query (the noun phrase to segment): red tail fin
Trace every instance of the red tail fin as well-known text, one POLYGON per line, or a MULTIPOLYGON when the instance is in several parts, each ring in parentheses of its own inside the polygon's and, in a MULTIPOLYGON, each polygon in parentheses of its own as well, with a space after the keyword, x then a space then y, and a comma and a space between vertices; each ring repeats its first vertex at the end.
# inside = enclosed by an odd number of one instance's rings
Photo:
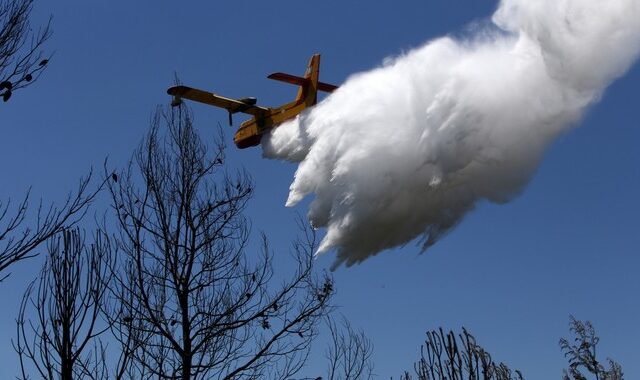
POLYGON ((338 88, 338 86, 318 81, 319 76, 320 54, 314 54, 311 58, 307 67, 304 77, 300 77, 289 74, 279 72, 270 74, 268 78, 300 86, 296 98, 296 102, 303 102, 310 106, 315 105, 317 100, 317 91, 331 92, 338 88))
POLYGON ((307 81, 306 85, 299 88, 298 93, 296 97, 296 101, 304 101, 308 106, 315 105, 317 100, 317 91, 319 75, 320 58, 320 54, 314 54, 311 58, 308 65, 303 78, 307 81))

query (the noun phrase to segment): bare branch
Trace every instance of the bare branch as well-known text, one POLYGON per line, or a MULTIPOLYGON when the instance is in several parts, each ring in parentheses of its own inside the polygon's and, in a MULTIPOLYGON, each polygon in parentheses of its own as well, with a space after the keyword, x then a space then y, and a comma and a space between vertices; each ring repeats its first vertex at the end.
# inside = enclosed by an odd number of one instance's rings
POLYGON ((51 20, 34 32, 31 27, 30 20, 34 0, 0 0, 0 95, 4 102, 8 101, 16 90, 29 86, 37 80, 48 65, 51 55, 47 56, 42 52, 42 47, 52 34, 51 25, 51 20))
POLYGON ((31 362, 40 377, 50 380, 58 379, 67 380, 78 378, 106 379, 105 350, 98 338, 108 327, 101 324, 100 314, 110 279, 110 273, 107 269, 112 258, 112 248, 108 237, 97 233, 91 246, 86 245, 82 233, 77 230, 66 230, 48 240, 48 256, 40 275, 28 288, 22 301, 17 322, 17 337, 13 345, 20 358, 22 378, 27 379, 26 361, 31 362), (28 311, 34 313, 34 318, 30 317, 28 311))
MULTIPOLYGON (((476 343, 475 338, 464 328, 461 334, 455 335, 452 330, 445 334, 441 327, 437 330, 428 331, 425 343, 421 348, 421 358, 414 365, 414 370, 417 380, 449 380, 453 379, 484 380, 524 380, 519 370, 512 371, 505 364, 494 362, 488 352, 476 343)), ((406 370, 400 379, 407 380, 414 379, 406 370)))
POLYGON ((570 331, 574 338, 570 340, 561 337, 559 344, 564 355, 569 360, 569 369, 563 371, 563 379, 568 380, 586 380, 587 376, 580 371, 585 370, 597 380, 623 380, 622 367, 613 360, 608 358, 609 369, 605 369, 604 365, 597 360, 596 350, 599 340, 592 325, 588 320, 584 322, 576 319, 570 315, 570 331))
POLYGON ((7 269, 12 265, 18 262, 32 257, 36 255, 35 249, 48 239, 66 228, 70 228, 83 218, 89 206, 103 187, 105 182, 99 185, 95 190, 91 190, 89 186, 92 178, 92 171, 85 177, 80 179, 76 192, 69 194, 61 207, 53 205, 45 207, 41 200, 33 216, 30 212, 30 192, 29 190, 20 203, 13 207, 10 200, 4 202, 0 200, 0 282, 8 276, 7 269))
POLYGON ((298 372, 306 360, 310 344, 317 333, 316 326, 330 309, 329 301, 334 291, 331 277, 314 275, 312 269, 315 235, 307 230, 307 239, 294 244, 293 255, 297 270, 279 286, 274 285, 273 255, 263 235, 261 248, 254 253, 249 247, 250 226, 243 213, 254 187, 244 171, 231 176, 224 169, 224 146, 219 139, 214 145, 212 155, 194 130, 189 112, 182 106, 168 110, 158 109, 151 121, 151 129, 126 170, 117 173, 105 168, 105 175, 111 178, 108 187, 117 221, 116 239, 123 259, 111 289, 111 321, 115 335, 130 359, 117 373, 133 372, 136 378, 151 376, 161 379, 232 379, 264 377, 285 379, 298 372))
POLYGON ((373 363, 372 359, 373 345, 366 336, 363 331, 355 331, 347 319, 343 318, 339 327, 332 318, 327 318, 327 323, 331 338, 331 342, 326 351, 326 357, 329 362, 328 371, 328 380, 334 380, 341 379, 348 380, 373 379, 373 363))

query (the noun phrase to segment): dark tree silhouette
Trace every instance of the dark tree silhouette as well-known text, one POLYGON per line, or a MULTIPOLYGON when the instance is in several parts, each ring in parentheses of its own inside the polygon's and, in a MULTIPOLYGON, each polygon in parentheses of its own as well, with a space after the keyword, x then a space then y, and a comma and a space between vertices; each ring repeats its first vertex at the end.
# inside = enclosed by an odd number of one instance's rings
POLYGON ((13 344, 20 358, 21 370, 21 379, 27 380, 29 369, 36 371, 40 378, 51 380, 70 380, 76 378, 101 379, 107 378, 107 372, 104 347, 98 338, 107 328, 99 316, 107 292, 110 275, 109 265, 112 255, 112 248, 108 237, 97 233, 91 246, 86 245, 82 233, 77 230, 67 230, 51 238, 48 243, 48 256, 38 278, 28 287, 22 301, 17 322, 17 337, 13 344))
MULTIPOLYGON (((47 66, 50 58, 42 52, 43 45, 51 35, 50 21, 35 32, 31 28, 30 19, 34 0, 0 0, 0 96, 6 103, 16 91, 35 82, 47 66)), ((68 198, 64 206, 59 210, 52 206, 47 209, 40 204, 36 217, 35 227, 27 227, 24 222, 27 217, 29 205, 29 193, 18 203, 15 212, 11 207, 11 201, 0 201, 0 281, 7 277, 6 269, 16 262, 31 256, 34 248, 62 229, 73 215, 82 211, 92 198, 92 194, 87 194, 88 179, 81 181, 78 193, 74 196, 68 198)))
POLYGON ((288 378, 299 371, 307 358, 309 346, 316 333, 316 326, 330 309, 329 301, 333 293, 332 279, 326 275, 318 277, 312 271, 312 253, 316 246, 314 234, 308 230, 303 239, 294 244, 293 255, 297 267, 291 277, 275 285, 271 251, 264 236, 259 250, 250 249, 249 225, 242 213, 252 193, 252 183, 246 174, 229 175, 224 170, 224 146, 218 141, 211 156, 193 127, 190 115, 184 106, 164 110, 160 108, 153 117, 150 130, 127 169, 112 176, 108 186, 117 218, 117 244, 124 261, 112 288, 110 316, 115 335, 132 358, 128 371, 137 378, 180 379, 199 379, 288 378))
POLYGON ((41 200, 32 216, 30 212, 30 190, 16 206, 12 207, 11 200, 4 201, 0 200, 0 283, 8 276, 7 269, 12 265, 19 261, 35 256, 35 249, 48 239, 57 233, 76 224, 85 214, 88 207, 102 188, 104 183, 93 190, 89 187, 92 175, 91 172, 87 177, 80 179, 78 187, 75 193, 70 193, 61 207, 53 205, 46 207, 41 200))
POLYGON ((594 378, 598 380, 623 380, 622 366, 608 357, 607 361, 610 368, 606 369, 597 358, 596 349, 600 339, 595 335, 595 330, 589 321, 584 322, 576 319, 570 315, 570 331, 573 335, 571 339, 561 338, 559 343, 562 351, 569 362, 569 369, 563 371, 563 380, 586 380, 589 378, 580 371, 584 370, 594 378))
MULTIPOLYGON (((463 328, 463 332, 457 335, 450 331, 446 335, 441 327, 440 329, 427 332, 425 343, 421 348, 421 358, 413 365, 416 379, 423 380, 523 380, 523 375, 517 370, 513 371, 504 364, 494 362, 489 353, 476 343, 475 338, 463 328)), ((414 379, 407 370, 400 378, 404 380, 414 379)))
POLYGON ((327 318, 327 322, 331 339, 325 355, 328 361, 327 379, 332 380, 348 380, 373 379, 373 363, 372 359, 373 349, 373 345, 363 332, 354 330, 348 320, 343 318, 339 324, 331 318, 327 318))
POLYGON ((50 58, 49 56, 45 56, 41 49, 51 35, 50 21, 45 26, 40 28, 34 33, 30 24, 30 18, 34 0, 0 0, 0 95, 5 102, 9 100, 14 92, 31 84, 38 78, 46 67, 50 58))

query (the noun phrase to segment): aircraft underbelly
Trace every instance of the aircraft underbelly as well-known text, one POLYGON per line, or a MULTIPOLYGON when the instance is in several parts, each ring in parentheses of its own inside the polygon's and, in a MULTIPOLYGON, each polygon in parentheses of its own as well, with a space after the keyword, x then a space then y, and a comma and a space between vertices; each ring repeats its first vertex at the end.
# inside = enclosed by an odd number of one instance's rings
POLYGON ((269 117, 258 119, 252 119, 242 124, 234 136, 234 142, 237 147, 241 149, 259 145, 262 135, 266 132, 278 126, 284 122, 293 118, 306 108, 304 104, 296 104, 276 111, 269 117))

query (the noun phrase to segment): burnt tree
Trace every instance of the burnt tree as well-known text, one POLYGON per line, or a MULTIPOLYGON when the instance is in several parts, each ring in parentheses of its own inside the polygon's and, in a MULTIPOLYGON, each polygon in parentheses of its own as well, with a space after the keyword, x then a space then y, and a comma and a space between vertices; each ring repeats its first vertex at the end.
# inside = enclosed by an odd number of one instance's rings
POLYGON ((331 340, 327 348, 325 355, 328 361, 327 380, 348 380, 371 379, 374 377, 373 372, 373 345, 363 332, 354 330, 354 329, 346 318, 342 318, 339 325, 335 320, 328 318, 327 322, 331 340))
POLYGON ((597 380, 623 380, 623 374, 621 365, 607 357, 608 367, 606 369, 597 357, 597 346, 599 342, 599 338, 596 334, 593 325, 588 321, 580 321, 570 315, 570 331, 572 335, 572 339, 561 338, 559 343, 562 351, 569 362, 569 369, 563 371, 563 380, 585 380, 589 378, 582 371, 590 375, 597 380))
POLYGON ((107 375, 104 347, 98 337, 108 329, 100 315, 107 291, 111 271, 109 267, 112 255, 112 248, 108 238, 100 233, 96 234, 93 243, 87 246, 85 238, 79 230, 66 230, 51 238, 48 243, 48 256, 38 278, 30 284, 22 300, 17 321, 17 336, 13 344, 19 356, 21 368, 21 380, 29 379, 28 373, 32 371, 37 372, 38 377, 49 380, 70 380, 75 378, 106 379, 107 375))
MULTIPOLYGON (((439 330, 428 331, 425 343, 421 348, 421 357, 414 365, 414 371, 416 380, 523 380, 523 375, 517 370, 513 371, 504 364, 494 362, 489 353, 476 343, 475 338, 464 329, 462 333, 457 335, 451 331, 445 334, 441 327, 439 330)), ((409 380, 415 378, 407 371, 401 376, 401 380, 409 380)))
POLYGON ((128 371, 138 377, 152 377, 160 379, 195 379, 288 378, 299 371, 307 358, 309 346, 316 333, 316 326, 330 309, 329 302, 333 292, 332 278, 314 274, 312 267, 315 236, 310 230, 291 250, 296 269, 286 279, 274 278, 273 255, 264 235, 259 248, 253 248, 249 242, 250 230, 243 211, 252 193, 252 183, 246 174, 229 175, 224 169, 224 147, 219 138, 211 154, 194 129, 190 114, 184 106, 156 111, 151 123, 151 129, 126 169, 112 175, 108 186, 117 218, 116 239, 123 261, 112 288, 111 319, 115 335, 132 357, 128 371))
POLYGON ((30 23, 30 19, 34 0, 0 0, 0 95, 4 102, 8 101, 14 92, 31 84, 38 78, 46 67, 50 57, 43 54, 42 47, 51 35, 50 21, 34 33, 30 23))

